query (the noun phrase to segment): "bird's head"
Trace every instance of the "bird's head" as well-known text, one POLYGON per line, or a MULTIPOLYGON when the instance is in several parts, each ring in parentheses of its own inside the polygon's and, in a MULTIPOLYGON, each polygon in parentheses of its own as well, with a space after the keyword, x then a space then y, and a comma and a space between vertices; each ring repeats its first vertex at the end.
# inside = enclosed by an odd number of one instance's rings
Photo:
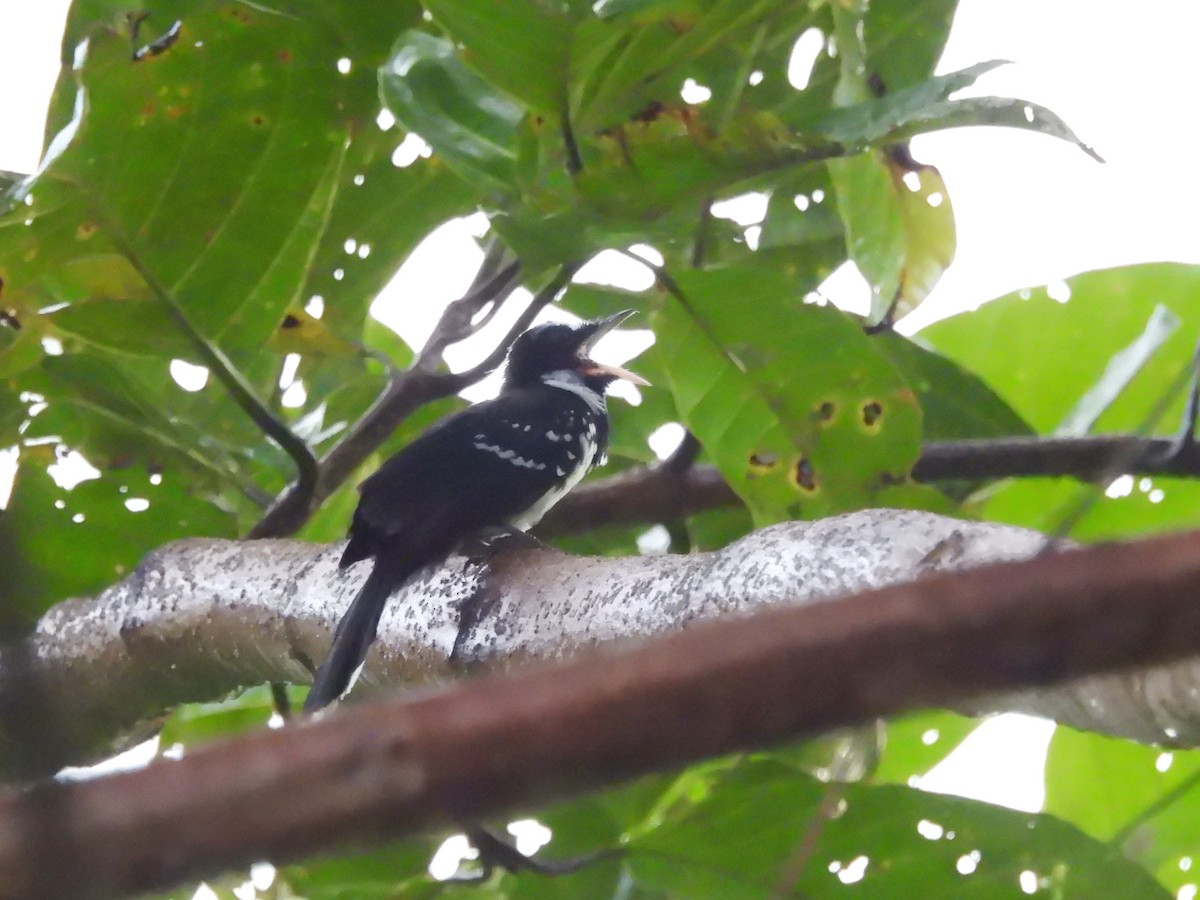
POLYGON ((626 310, 610 316, 573 325, 558 323, 546 323, 527 330, 515 340, 509 353, 504 384, 505 390, 536 385, 555 373, 568 372, 576 376, 588 387, 600 394, 617 378, 639 385, 649 385, 645 379, 621 367, 598 363, 590 358, 591 350, 602 337, 633 314, 635 310, 626 310))

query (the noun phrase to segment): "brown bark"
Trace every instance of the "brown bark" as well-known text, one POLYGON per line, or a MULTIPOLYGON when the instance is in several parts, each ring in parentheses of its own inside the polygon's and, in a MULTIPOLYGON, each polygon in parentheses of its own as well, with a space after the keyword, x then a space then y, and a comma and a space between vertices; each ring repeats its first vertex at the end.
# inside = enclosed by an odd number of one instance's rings
POLYGON ((8 797, 0 805, 0 897, 104 897, 157 888, 265 858, 281 864, 311 853, 396 837, 548 801, 724 752, 753 748, 918 707, 953 705, 984 692, 1045 685, 1105 670, 1169 662, 1200 650, 1200 532, 1133 543, 1092 547, 891 586, 834 602, 774 610, 708 623, 640 645, 608 650, 562 665, 542 664, 515 674, 482 678, 410 699, 394 699, 336 713, 323 720, 219 744, 145 770, 8 797))

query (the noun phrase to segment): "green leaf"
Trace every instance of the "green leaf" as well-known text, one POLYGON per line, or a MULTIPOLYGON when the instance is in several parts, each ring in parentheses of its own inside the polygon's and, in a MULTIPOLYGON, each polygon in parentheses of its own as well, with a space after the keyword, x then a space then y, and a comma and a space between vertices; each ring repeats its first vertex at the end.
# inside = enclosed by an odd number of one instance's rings
POLYGON ((686 66, 708 53, 737 46, 746 31, 759 28, 786 5, 778 0, 718 0, 704 4, 660 4, 653 8, 605 15, 580 27, 572 55, 572 72, 573 122, 581 131, 596 132, 625 122, 652 102, 674 102, 686 66))
POLYGON ((179 41, 167 52, 136 65, 130 63, 128 36, 101 30, 91 38, 79 85, 88 98, 87 113, 73 142, 33 184, 32 194, 67 192, 68 204, 56 213, 74 220, 56 244, 74 240, 83 249, 111 238, 124 243, 180 303, 193 323, 205 334, 252 347, 267 337, 295 296, 310 260, 309 245, 322 228, 354 118, 375 104, 369 80, 338 75, 336 61, 347 51, 338 32, 317 15, 284 16, 260 7, 201 3, 185 17, 179 41))
POLYGON ((1028 527, 1051 534, 1061 534, 1064 521, 1078 512, 1082 503, 1088 503, 1084 516, 1073 525, 1067 534, 1074 539, 1087 542, 1127 539, 1200 527, 1200 484, 1190 479, 1155 477, 1132 477, 1118 481, 1110 496, 1094 485, 1083 485, 1070 479, 1028 478, 1010 480, 982 494, 974 510, 989 520, 1028 527))
MULTIPOLYGON (((1200 267, 1172 264, 1148 264, 1087 273, 1069 279, 1064 286, 1017 291, 970 313, 944 320, 924 330, 921 336, 947 356, 968 365, 1040 433, 1050 433, 1103 377, 1113 357, 1137 339, 1160 304, 1181 322, 1095 422, 1096 432, 1139 432, 1191 365, 1193 336, 1200 331, 1200 267)), ((1081 502, 1093 503, 1070 533, 1078 539, 1093 540, 1199 526, 1196 485, 1188 480, 1143 478, 1130 481, 1110 497, 1069 480, 1025 479, 991 489, 981 500, 980 511, 992 519, 1058 533, 1065 518, 1080 509, 1081 502)), ((1156 422, 1155 432, 1175 432, 1185 401, 1179 391, 1156 422)))
POLYGON ((310 900, 391 900, 398 897, 413 898, 441 896, 441 886, 427 875, 427 868, 438 842, 427 838, 389 844, 372 852, 316 860, 282 869, 280 876, 298 894, 310 900))
POLYGON ((954 92, 970 86, 980 76, 1003 64, 1003 61, 990 61, 950 74, 926 79, 912 86, 899 90, 888 90, 880 97, 833 109, 812 125, 811 129, 832 140, 848 144, 875 143, 903 128, 906 124, 922 115, 931 107, 948 99, 954 92))
MULTIPOLYGON (((167 718, 159 734, 160 752, 178 744, 188 748, 214 740, 266 727, 276 707, 269 686, 263 685, 251 688, 225 700, 208 703, 185 704, 175 708, 167 718)), ((288 688, 293 707, 299 709, 303 698, 303 688, 288 688)))
POLYGON ((0 447, 9 447, 15 445, 19 437, 19 430, 21 426, 27 419, 27 406, 15 392, 0 389, 0 447))
POLYGON ((880 152, 876 151, 847 158, 830 160, 828 166, 846 231, 846 246, 849 255, 871 287, 871 319, 879 321, 899 291, 900 277, 906 254, 906 238, 898 191, 880 152))
POLYGON ((885 331, 873 336, 874 346, 903 374, 920 401, 923 417, 923 440, 928 441, 946 441, 1033 434, 1032 430, 1011 407, 982 380, 970 371, 941 355, 924 348, 917 341, 906 338, 892 331, 885 331))
POLYGON ((958 798, 927 794, 904 786, 824 785, 768 760, 745 763, 725 773, 702 801, 630 842, 632 874, 640 886, 692 898, 764 897, 774 891, 821 897, 857 890, 868 896, 896 898, 1020 896, 1024 877, 1061 898, 1170 896, 1139 866, 1125 859, 1117 849, 1096 841, 1053 816, 1021 813, 958 798))
POLYGON ((379 72, 382 101, 404 127, 422 136, 451 169, 481 192, 506 196, 514 191, 517 128, 524 111, 460 62, 450 42, 414 29, 403 33, 395 42, 390 59, 379 72))
POLYGON ((887 721, 883 750, 878 765, 870 774, 872 782, 908 784, 910 778, 925 774, 949 755, 978 725, 979 721, 944 711, 932 711, 908 715, 887 721))
POLYGON ((887 137, 888 142, 904 139, 918 134, 964 126, 1000 126, 1033 131, 1072 143, 1097 162, 1104 161, 1095 150, 1081 140, 1061 118, 1051 111, 1035 103, 1013 98, 991 97, 979 97, 951 100, 932 106, 887 137))
POLYGON ((892 153, 887 156, 886 164, 897 197, 906 250, 896 277, 896 290, 887 305, 882 302, 887 295, 882 295, 872 315, 872 320, 880 320, 890 313, 895 320, 916 309, 933 289, 952 262, 956 251, 956 226, 949 194, 940 172, 933 166, 916 163, 906 156, 892 153))
POLYGON ((1051 741, 1046 763, 1046 811, 1067 820, 1098 840, 1115 842, 1128 857, 1156 873, 1162 885, 1175 892, 1195 879, 1189 864, 1180 865, 1182 859, 1192 860, 1196 852, 1195 823, 1200 811, 1200 752, 1183 750, 1169 751, 1058 726, 1051 741))
MULTIPOLYGON (((46 357, 33 387, 48 400, 48 407, 32 419, 24 436, 27 441, 55 437, 82 451, 98 468, 123 467, 138 461, 155 470, 169 468, 203 479, 237 479, 238 466, 214 445, 212 430, 207 438, 196 422, 180 416, 162 394, 137 376, 140 370, 117 359, 89 353, 46 357)), ((161 382, 169 383, 165 364, 158 361, 161 382)))
MULTIPOLYGON (((1157 306, 1163 305, 1182 323, 1094 425, 1099 432, 1137 432, 1168 389, 1191 364, 1194 336, 1200 332, 1200 267, 1163 262, 1088 272, 1068 279, 1063 288, 1028 288, 999 298, 974 311, 946 319, 923 330, 920 336, 940 353, 974 372, 1040 433, 1050 433, 1102 376, 1111 358, 1140 334, 1157 306), (1070 295, 1066 303, 1054 298, 1070 295)), ((1168 406, 1158 428, 1174 433, 1183 411, 1182 395, 1168 406)))
POLYGON ((369 327, 368 307, 422 239, 447 220, 473 212, 477 199, 475 191, 438 158, 420 159, 403 168, 391 161, 397 138, 381 133, 352 142, 328 222, 298 295, 302 304, 319 295, 325 307, 323 320, 335 335, 349 342, 364 340, 364 326, 369 327))
POLYGON ((796 127, 850 147, 881 146, 898 143, 917 134, 970 125, 992 125, 1031 130, 1071 142, 1098 161, 1102 161, 1098 155, 1078 138, 1062 119, 1044 107, 1018 99, 993 97, 950 99, 951 94, 972 84, 976 78, 1004 62, 991 60, 948 75, 934 77, 899 91, 890 91, 872 99, 861 99, 820 114, 814 121, 805 121, 794 113, 786 118, 796 127))
POLYGON ((754 527, 752 517, 748 509, 742 505, 730 508, 711 510, 687 518, 687 526, 688 536, 693 550, 702 551, 719 549, 746 535, 754 527))
POLYGON ((471 0, 427 0, 426 7, 436 20, 463 49, 462 60, 491 83, 528 107, 546 114, 559 114, 566 100, 566 83, 572 28, 571 20, 559 10, 536 0, 503 0, 485 5, 471 0))
POLYGON ((182 332, 171 316, 167 306, 157 299, 98 299, 69 304, 46 315, 48 322, 61 332, 102 348, 123 353, 198 361, 195 347, 182 332))
POLYGON ((786 278, 770 272, 733 268, 680 274, 677 280, 685 301, 667 301, 656 318, 657 351, 669 377, 678 412, 761 523, 794 515, 815 516, 880 503, 891 485, 903 482, 918 452, 921 416, 914 396, 854 321, 835 309, 803 304, 786 278))
POLYGON ((957 0, 870 0, 864 20, 864 41, 866 45, 868 71, 877 77, 886 92, 895 92, 929 79, 941 58, 958 4, 957 0))
POLYGON ((36 451, 25 450, 22 456, 11 498, 4 513, 4 527, 30 571, 28 582, 21 587, 30 592, 21 605, 43 612, 53 602, 69 597, 90 595, 131 572, 145 553, 171 540, 197 534, 234 538, 233 518, 204 499, 192 494, 182 476, 155 478, 142 468, 131 468, 80 484, 68 491, 58 487, 35 460, 36 451))
POLYGON ((1081 436, 1086 434, 1108 406, 1119 396, 1179 324, 1178 318, 1163 306, 1156 306, 1143 331, 1130 344, 1113 355, 1100 378, 1079 401, 1055 431, 1058 436, 1081 436))
POLYGON ((638 830, 652 816, 657 803, 675 779, 668 776, 650 776, 625 785, 540 811, 535 818, 553 832, 550 843, 536 853, 539 860, 553 863, 588 857, 598 853, 609 853, 571 874, 549 878, 537 873, 526 873, 504 879, 507 896, 524 900, 545 900, 616 896, 627 877, 626 864, 620 851, 625 835, 638 830))

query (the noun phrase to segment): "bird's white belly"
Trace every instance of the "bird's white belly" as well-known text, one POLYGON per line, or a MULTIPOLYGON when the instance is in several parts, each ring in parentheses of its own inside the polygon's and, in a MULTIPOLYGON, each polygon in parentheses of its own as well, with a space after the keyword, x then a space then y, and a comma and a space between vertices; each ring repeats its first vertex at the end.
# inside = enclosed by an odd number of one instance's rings
POLYGON ((549 491, 519 517, 512 522, 513 526, 523 531, 527 530, 537 523, 545 514, 552 507, 567 493, 578 484, 591 468, 596 456, 597 446, 594 440, 583 440, 581 458, 562 483, 549 491))

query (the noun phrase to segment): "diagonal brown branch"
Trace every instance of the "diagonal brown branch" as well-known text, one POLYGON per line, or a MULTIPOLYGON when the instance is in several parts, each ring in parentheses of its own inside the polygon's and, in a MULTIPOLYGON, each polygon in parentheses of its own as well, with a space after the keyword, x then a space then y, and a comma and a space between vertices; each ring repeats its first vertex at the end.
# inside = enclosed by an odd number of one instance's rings
POLYGON ((165 887, 265 858, 281 864, 321 851, 381 841, 543 803, 721 753, 755 748, 913 708, 955 705, 986 691, 1042 686, 1093 673, 1174 660, 1200 650, 1200 531, 1133 543, 1097 546, 954 574, 937 575, 830 603, 781 609, 708 623, 638 646, 598 653, 565 665, 543 664, 512 675, 476 679, 431 693, 345 710, 324 719, 208 747, 177 761, 83 783, 49 785, 0 800, 0 896, 101 898, 165 887), (21 826, 50 804, 64 813, 58 828, 31 834, 21 826), (30 861, 58 858, 51 868, 30 861))

